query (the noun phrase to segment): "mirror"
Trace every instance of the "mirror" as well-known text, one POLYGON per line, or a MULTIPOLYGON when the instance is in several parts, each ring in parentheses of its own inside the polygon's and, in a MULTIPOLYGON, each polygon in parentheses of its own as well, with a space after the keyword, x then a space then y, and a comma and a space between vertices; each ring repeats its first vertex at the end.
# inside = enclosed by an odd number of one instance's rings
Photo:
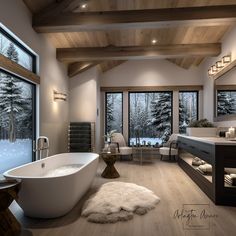
POLYGON ((214 114, 215 118, 214 121, 218 121, 235 120, 236 118, 236 69, 234 61, 230 67, 226 68, 225 69, 225 73, 218 73, 220 74, 214 81, 214 114))

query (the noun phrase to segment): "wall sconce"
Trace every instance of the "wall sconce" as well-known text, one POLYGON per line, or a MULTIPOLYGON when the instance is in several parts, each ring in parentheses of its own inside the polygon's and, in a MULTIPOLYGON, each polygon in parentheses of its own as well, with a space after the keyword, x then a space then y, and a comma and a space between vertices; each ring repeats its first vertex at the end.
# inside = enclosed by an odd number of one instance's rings
POLYGON ((67 97, 68 96, 64 93, 58 92, 54 90, 53 92, 54 94, 54 101, 59 100, 61 100, 66 101, 67 97))
POLYGON ((231 61, 231 55, 227 55, 223 57, 222 60, 224 64, 229 64, 231 61))
POLYGON ((228 55, 223 56, 221 60, 218 61, 208 69, 208 74, 209 76, 213 76, 220 71, 225 67, 231 63, 231 56, 230 54, 228 55))
POLYGON ((217 61, 216 63, 216 67, 219 69, 223 68, 224 66, 223 62, 221 61, 217 61))

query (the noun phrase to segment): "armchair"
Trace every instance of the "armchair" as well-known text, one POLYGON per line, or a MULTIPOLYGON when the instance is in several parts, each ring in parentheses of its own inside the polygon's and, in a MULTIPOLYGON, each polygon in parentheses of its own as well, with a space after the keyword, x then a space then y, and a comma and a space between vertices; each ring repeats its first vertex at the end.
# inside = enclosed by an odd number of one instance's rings
POLYGON ((163 160, 163 156, 169 156, 169 160, 171 160, 172 155, 174 158, 175 160, 175 158, 178 154, 177 138, 177 134, 172 134, 167 142, 168 143, 166 143, 162 145, 164 146, 159 148, 159 152, 161 156, 161 160, 163 160))
POLYGON ((112 143, 116 143, 117 147, 117 152, 120 153, 121 156, 126 156, 128 155, 132 156, 132 148, 127 146, 124 138, 122 134, 120 133, 113 133, 112 137, 111 139, 112 143))

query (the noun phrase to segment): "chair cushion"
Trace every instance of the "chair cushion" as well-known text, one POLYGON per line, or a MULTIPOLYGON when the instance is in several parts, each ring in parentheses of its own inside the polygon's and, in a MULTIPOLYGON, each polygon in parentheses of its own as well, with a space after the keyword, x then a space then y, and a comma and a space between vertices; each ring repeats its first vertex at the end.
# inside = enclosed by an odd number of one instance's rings
POLYGON ((177 155, 178 153, 178 149, 171 148, 171 153, 168 152, 170 152, 170 148, 168 147, 163 147, 159 148, 159 153, 162 155, 170 155, 168 154, 173 155, 177 155))
POLYGON ((119 147, 125 147, 126 145, 125 139, 124 138, 122 134, 120 133, 113 133, 112 138, 112 140, 110 141, 114 142, 119 143, 119 147))
POLYGON ((132 153, 132 148, 130 147, 120 147, 119 149, 120 151, 120 155, 131 155, 132 153))

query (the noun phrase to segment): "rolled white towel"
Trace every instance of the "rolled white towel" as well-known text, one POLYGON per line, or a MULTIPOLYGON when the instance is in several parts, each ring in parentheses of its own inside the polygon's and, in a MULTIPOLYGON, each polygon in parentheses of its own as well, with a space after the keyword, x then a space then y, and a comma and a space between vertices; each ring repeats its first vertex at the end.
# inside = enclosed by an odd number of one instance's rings
POLYGON ((236 174, 236 168, 225 168, 225 172, 228 174, 236 174))
POLYGON ((205 161, 204 161, 197 157, 194 157, 192 161, 192 165, 197 166, 199 166, 205 164, 205 161))
POLYGON ((212 171, 212 165, 208 164, 202 164, 204 165, 201 165, 200 164, 199 169, 205 173, 211 173, 212 171))

